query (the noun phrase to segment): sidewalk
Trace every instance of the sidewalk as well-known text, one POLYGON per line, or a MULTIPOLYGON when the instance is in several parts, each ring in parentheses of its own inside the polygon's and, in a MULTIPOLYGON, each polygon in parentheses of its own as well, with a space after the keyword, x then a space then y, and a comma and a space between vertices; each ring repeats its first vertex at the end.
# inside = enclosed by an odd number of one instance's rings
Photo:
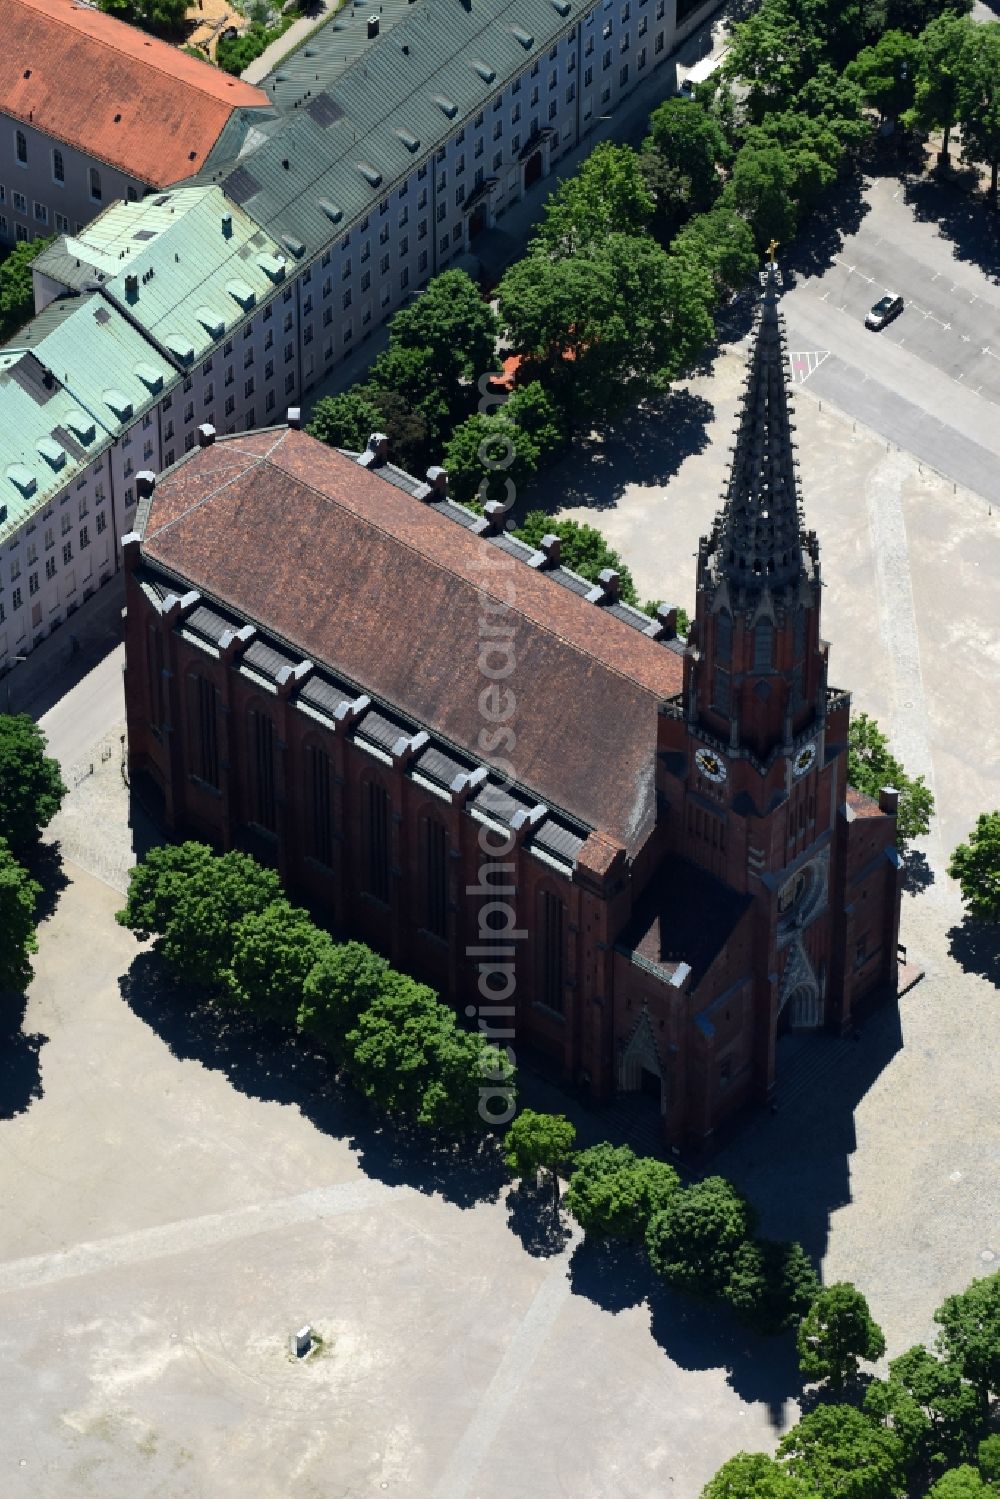
POLYGON ((118 572, 88 600, 57 630, 32 650, 26 661, 18 664, 0 680, 0 712, 27 713, 37 721, 100 663, 123 640, 124 573, 118 572))
MULTIPOLYGON (((639 146, 647 133, 648 114, 664 99, 673 95, 694 66, 710 57, 720 58, 729 47, 725 21, 730 7, 728 2, 720 7, 646 78, 613 115, 601 116, 588 134, 558 162, 544 182, 545 191, 535 191, 508 208, 496 232, 509 242, 503 257, 495 263, 497 274, 522 255, 533 227, 541 217, 549 194, 562 182, 576 173, 597 144, 607 140, 639 146)), ((303 416, 308 422, 315 404, 322 398, 336 395, 362 379, 378 354, 388 346, 387 325, 381 324, 370 337, 303 397, 303 416)))

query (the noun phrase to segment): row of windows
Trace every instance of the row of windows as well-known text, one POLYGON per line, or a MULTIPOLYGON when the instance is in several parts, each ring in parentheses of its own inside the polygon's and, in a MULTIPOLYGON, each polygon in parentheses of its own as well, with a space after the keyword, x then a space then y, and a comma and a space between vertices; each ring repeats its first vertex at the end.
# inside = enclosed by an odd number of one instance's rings
MULTIPOLYGON (((65 187, 67 178, 65 156, 62 149, 55 147, 50 149, 50 158, 49 162, 52 182, 59 187, 65 187)), ((103 202, 104 190, 101 172, 97 167, 90 166, 87 170, 86 182, 91 200, 98 205, 103 202)), ((15 158, 17 165, 25 168, 29 166, 29 149, 27 133, 18 127, 14 132, 15 158)), ((139 196, 137 189, 129 184, 127 193, 129 201, 136 201, 139 196)))

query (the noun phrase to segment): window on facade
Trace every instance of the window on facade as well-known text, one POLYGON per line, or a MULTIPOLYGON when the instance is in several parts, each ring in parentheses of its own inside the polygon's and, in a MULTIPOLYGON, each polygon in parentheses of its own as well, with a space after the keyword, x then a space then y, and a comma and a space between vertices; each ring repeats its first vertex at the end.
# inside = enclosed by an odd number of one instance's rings
POLYGON ((333 864, 332 769, 329 757, 320 747, 308 746, 306 753, 307 796, 308 802, 307 847, 310 856, 328 868, 333 864))
POLYGON ((713 705, 718 712, 724 715, 728 715, 731 708, 731 681, 730 674, 727 670, 717 669, 714 676, 713 689, 713 705))
POLYGON ((56 563, 53 557, 46 558, 45 568, 45 572, 47 580, 54 578, 56 573, 56 563))
POLYGON ((422 822, 423 866, 423 878, 421 923, 425 930, 442 939, 447 936, 448 890, 447 830, 442 823, 433 818, 424 818, 422 822))
POLYGON ((725 663, 730 660, 732 648, 732 617, 726 609, 716 615, 715 626, 715 655, 716 661, 725 663))
POLYGON ((79 546, 81 551, 90 545, 89 530, 87 524, 80 527, 79 536, 79 546))
POLYGON ((64 565, 69 565, 73 556, 71 543, 68 543, 63 546, 62 554, 64 565))
POLYGON ((96 519, 96 531, 99 535, 104 533, 107 523, 107 518, 105 512, 98 512, 96 519))
POLYGON ((252 768, 252 820, 265 830, 274 831, 276 826, 275 756, 273 723, 268 715, 251 709, 249 716, 250 755, 252 768))
POLYGON ((27 141, 25 133, 19 129, 16 132, 16 159, 19 164, 26 165, 28 160, 27 141))
POLYGON ((214 684, 199 675, 195 680, 196 704, 196 739, 194 747, 195 774, 209 786, 218 789, 220 784, 218 735, 217 690, 214 684))
POLYGON ((100 202, 102 199, 102 187, 100 173, 96 168, 91 168, 89 172, 89 177, 90 195, 93 201, 100 202))
POLYGON ((773 640, 774 626, 769 620, 758 620, 754 633, 754 655, 753 670, 758 671, 767 671, 771 669, 773 652, 773 640))
POLYGON ((539 1000, 553 1011, 562 1013, 564 1000, 565 968, 565 908, 561 898, 549 892, 543 892, 540 900, 539 989, 539 1000))
POLYGON ((366 891, 377 900, 388 903, 390 883, 390 813, 388 792, 380 785, 373 782, 365 782, 363 790, 363 842, 365 857, 366 891))

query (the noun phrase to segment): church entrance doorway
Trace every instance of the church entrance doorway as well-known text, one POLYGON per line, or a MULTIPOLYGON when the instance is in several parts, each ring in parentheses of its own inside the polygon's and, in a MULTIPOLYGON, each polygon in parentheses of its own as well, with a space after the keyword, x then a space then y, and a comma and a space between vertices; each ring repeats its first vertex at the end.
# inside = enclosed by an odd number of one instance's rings
POLYGON ((641 1067, 640 1090, 643 1095, 654 1100, 659 1108, 661 1100, 661 1079, 658 1073, 652 1071, 646 1067, 641 1067))

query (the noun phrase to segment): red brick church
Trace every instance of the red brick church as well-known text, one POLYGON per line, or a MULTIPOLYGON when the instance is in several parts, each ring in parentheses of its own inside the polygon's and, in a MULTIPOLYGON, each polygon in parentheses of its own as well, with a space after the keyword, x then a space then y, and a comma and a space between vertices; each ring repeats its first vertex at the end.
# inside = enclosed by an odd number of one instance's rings
POLYGON ((511 536, 500 504, 481 517, 450 501, 440 469, 421 482, 393 466, 377 433, 361 456, 329 449, 291 424, 222 439, 205 426, 198 447, 159 479, 144 474, 135 532, 124 539, 128 608, 126 687, 131 774, 160 802, 167 828, 266 858, 341 933, 361 937, 434 986, 494 1035, 599 1100, 630 1093, 656 1100, 668 1143, 702 1148, 730 1114, 774 1089, 777 1039, 785 1030, 845 1030, 860 1001, 896 987, 900 876, 892 790, 876 804, 846 785, 849 693, 828 685, 817 536, 803 529, 792 443, 776 268, 765 273, 728 492, 698 555, 695 621, 685 642, 668 607, 654 621, 620 601, 613 572, 592 586, 561 565, 556 537, 535 550, 511 536))

